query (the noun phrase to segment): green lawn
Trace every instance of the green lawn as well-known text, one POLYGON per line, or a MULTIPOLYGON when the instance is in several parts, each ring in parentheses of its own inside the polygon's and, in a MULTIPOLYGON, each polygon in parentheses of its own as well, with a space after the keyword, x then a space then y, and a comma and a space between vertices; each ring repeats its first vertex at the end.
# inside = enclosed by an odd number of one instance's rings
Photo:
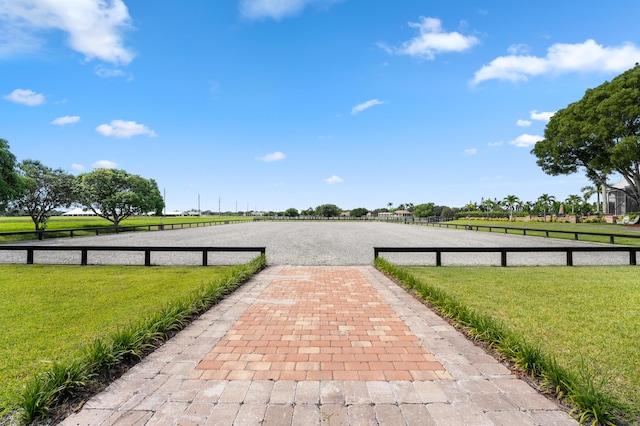
MULTIPOLYGON (((135 226, 183 224, 202 222, 249 221, 254 219, 252 217, 234 216, 212 216, 190 217, 158 217, 136 216, 126 219, 119 224, 122 226, 135 226)), ((53 231, 59 229, 71 229, 101 227, 110 227, 114 225, 106 219, 95 217, 72 217, 56 216, 51 218, 47 224, 46 231, 53 231)), ((34 224, 30 217, 0 217, 0 233, 9 232, 34 231, 34 224)), ((0 243, 6 243, 18 241, 32 240, 37 238, 35 234, 24 235, 0 236, 0 243)), ((44 238, 69 237, 69 232, 62 232, 58 233, 47 233, 44 238)), ((95 235, 93 231, 74 232, 75 236, 88 235, 95 235)))
POLYGON ((503 268, 481 267, 407 267, 409 271, 421 281, 444 290, 463 304, 505 322, 508 327, 526 337, 530 342, 540 346, 545 353, 554 354, 563 366, 577 371, 581 356, 601 376, 609 379, 606 389, 615 397, 633 407, 640 407, 640 282, 637 267, 523 267, 503 268))
MULTIPOLYGON (((442 223, 451 225, 492 226, 500 227, 521 228, 531 229, 540 231, 527 231, 527 236, 540 237, 545 237, 545 231, 562 231, 577 232, 631 235, 640 235, 640 227, 636 226, 624 226, 615 224, 599 223, 580 223, 576 224, 549 222, 523 222, 519 221, 511 222, 505 221, 477 220, 460 219, 442 223)), ((593 236, 579 235, 579 241, 609 243, 609 236, 593 236)), ((628 245, 640 245, 640 238, 615 238, 615 244, 628 245)), ((550 232, 549 238, 553 238, 573 240, 575 234, 563 234, 550 232)), ((508 234, 523 235, 522 231, 508 230, 508 234)), ((489 232, 488 229, 479 228, 479 232, 489 232)), ((505 231, 495 229, 491 232, 503 232, 505 231)))
POLYGON ((116 331, 120 327, 136 321, 176 300, 181 300, 203 284, 216 280, 232 267, 160 267, 108 266, 94 267, 21 265, 9 266, 3 265, 0 269, 0 353, 0 413, 6 404, 8 396, 26 380, 48 368, 52 362, 72 359, 77 355, 82 344, 96 337, 104 337, 116 331))

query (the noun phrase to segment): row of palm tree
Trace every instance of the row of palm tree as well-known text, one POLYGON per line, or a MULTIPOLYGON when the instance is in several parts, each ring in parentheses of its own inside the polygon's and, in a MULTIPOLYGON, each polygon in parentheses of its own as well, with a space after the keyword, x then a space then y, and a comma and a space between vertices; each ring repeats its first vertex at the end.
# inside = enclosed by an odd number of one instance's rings
POLYGON ((554 213, 565 214, 564 209, 570 210, 571 215, 579 213, 586 214, 591 213, 595 210, 596 214, 600 212, 600 204, 599 189, 591 186, 586 186, 581 189, 583 195, 581 196, 574 194, 569 195, 563 202, 557 201, 555 196, 545 193, 539 196, 535 202, 525 202, 515 195, 508 195, 502 200, 488 198, 486 199, 482 198, 480 204, 471 202, 462 208, 463 211, 481 211, 486 213, 507 211, 509 214, 509 220, 512 221, 514 213, 541 213, 546 221, 547 213, 554 213), (595 194, 599 196, 595 206, 589 203, 589 199, 595 194))

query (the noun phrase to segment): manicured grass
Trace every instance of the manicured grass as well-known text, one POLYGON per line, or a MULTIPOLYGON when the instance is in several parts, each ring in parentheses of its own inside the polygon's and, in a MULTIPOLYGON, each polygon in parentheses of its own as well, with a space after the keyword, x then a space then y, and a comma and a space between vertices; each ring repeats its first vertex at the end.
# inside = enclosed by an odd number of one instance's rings
POLYGON ((531 267, 503 268, 481 267, 406 267, 407 271, 420 281, 440 289, 458 300, 464 305, 504 322, 506 326, 546 353, 555 356, 560 365, 577 372, 583 359, 598 379, 606 379, 605 390, 615 398, 631 407, 640 407, 640 343, 640 283, 637 267, 618 267, 531 267))
POLYGON ((23 265, 4 266, 0 267, 0 353, 0 413, 13 392, 25 382, 51 367, 53 362, 63 362, 78 356, 82 345, 98 337, 104 337, 159 310, 171 302, 185 298, 204 284, 212 282, 228 273, 234 267, 162 267, 108 266, 94 267, 23 265))
MULTIPOLYGON (((137 226, 183 224, 200 222, 201 223, 205 222, 209 223, 231 221, 249 221, 254 219, 252 217, 236 216, 238 217, 224 216, 178 217, 135 216, 127 219, 121 222, 119 226, 137 226)), ((57 216, 51 218, 47 224, 46 231, 52 231, 66 229, 72 229, 102 227, 111 227, 114 225, 105 219, 97 217, 71 217, 57 216)), ((34 231, 33 221, 28 217, 0 217, 0 233, 5 232, 13 232, 34 231)), ((37 238, 35 234, 28 234, 24 235, 16 235, 4 236, 0 235, 0 243, 7 243, 11 242, 32 240, 37 238)), ((68 237, 70 232, 48 232, 44 238, 49 238, 68 237)), ((91 235, 95 235, 94 231, 75 231, 74 236, 91 235)), ((153 226, 151 229, 156 230, 153 226)))
MULTIPOLYGON (((213 222, 233 220, 251 220, 254 218, 241 216, 236 217, 220 216, 170 216, 166 217, 146 216, 133 216, 121 222, 121 226, 142 226, 152 224, 169 224, 201 222, 213 222)), ((99 217, 59 216, 54 216, 48 221, 46 229, 50 230, 109 226, 113 226, 112 222, 99 217)), ((0 232, 26 231, 30 231, 34 230, 34 224, 30 217, 0 217, 0 232)))
MULTIPOLYGON (((579 232, 627 235, 631 235, 640 234, 640 227, 634 226, 623 226, 615 224, 597 223, 581 223, 575 224, 551 222, 522 222, 518 221, 512 222, 505 221, 475 220, 460 219, 453 221, 445 222, 445 224, 450 224, 478 226, 489 226, 532 229, 540 231, 527 231, 527 236, 540 237, 545 237, 545 231, 560 231, 579 232)), ((609 243, 609 236, 596 236, 580 235, 578 240, 588 242, 609 243)), ((640 245, 640 239, 636 238, 615 238, 615 244, 628 245, 640 245)), ((564 234, 551 232, 548 237, 552 238, 574 240, 574 234, 564 234)), ((522 235, 522 231, 513 230, 509 230, 508 234, 522 235)), ((479 228, 479 232, 488 232, 488 229, 479 228)), ((495 229, 491 232, 498 232, 502 233, 504 231, 495 229)))

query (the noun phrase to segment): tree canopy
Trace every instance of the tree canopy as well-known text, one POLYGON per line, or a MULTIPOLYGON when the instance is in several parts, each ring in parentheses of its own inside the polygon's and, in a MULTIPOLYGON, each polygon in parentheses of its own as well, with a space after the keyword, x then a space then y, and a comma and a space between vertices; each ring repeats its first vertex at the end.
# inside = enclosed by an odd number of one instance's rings
POLYGON ((549 175, 570 174, 585 170, 587 177, 597 185, 607 186, 607 177, 613 173, 619 173, 630 185, 622 190, 640 204, 640 65, 636 66, 613 79, 595 88, 587 90, 582 99, 555 113, 547 125, 544 135, 544 139, 535 145, 532 152, 538 158, 537 164, 549 175))
POLYGON ((29 214, 33 221, 36 230, 45 229, 47 221, 55 209, 61 207, 70 207, 74 201, 74 177, 61 169, 52 169, 35 160, 24 160, 19 165, 20 191, 11 203, 12 206, 29 214))
POLYGON ((289 208, 284 212, 283 216, 288 217, 297 217, 300 215, 297 209, 295 208, 289 208))
POLYGON ((0 211, 3 210, 7 202, 13 200, 19 188, 19 178, 16 169, 16 158, 9 150, 10 147, 8 142, 4 139, 0 138, 0 211))
POLYGON ((137 175, 130 174, 123 170, 100 168, 76 177, 76 194, 80 203, 91 210, 97 215, 111 221, 116 227, 123 220, 132 215, 150 213, 161 214, 164 207, 164 202, 155 180, 143 178, 137 175))
POLYGON ((358 208, 355 208, 350 211, 350 216, 355 217, 362 217, 367 215, 368 211, 366 208, 362 207, 358 208))
POLYGON ((331 204, 326 204, 318 206, 317 206, 315 210, 315 214, 316 216, 325 217, 335 217, 340 216, 341 212, 341 210, 338 206, 331 204))
POLYGON ((431 202, 427 203, 425 203, 416 205, 414 208, 413 213, 415 217, 426 217, 433 216, 435 213, 435 204, 431 202))

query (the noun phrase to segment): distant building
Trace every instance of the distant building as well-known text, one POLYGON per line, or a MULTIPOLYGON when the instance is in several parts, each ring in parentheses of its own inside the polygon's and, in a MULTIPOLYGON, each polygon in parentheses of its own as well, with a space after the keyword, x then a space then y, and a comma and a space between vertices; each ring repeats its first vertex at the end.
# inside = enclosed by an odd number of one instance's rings
POLYGON ((84 210, 81 208, 76 208, 68 212, 63 213, 62 216, 96 216, 96 212, 95 214, 92 210, 84 210))
POLYGON ((616 215, 623 215, 632 212, 640 212, 640 207, 637 202, 621 190, 630 186, 626 180, 622 179, 621 181, 613 185, 607 189, 606 199, 604 200, 608 208, 606 212, 616 215))

